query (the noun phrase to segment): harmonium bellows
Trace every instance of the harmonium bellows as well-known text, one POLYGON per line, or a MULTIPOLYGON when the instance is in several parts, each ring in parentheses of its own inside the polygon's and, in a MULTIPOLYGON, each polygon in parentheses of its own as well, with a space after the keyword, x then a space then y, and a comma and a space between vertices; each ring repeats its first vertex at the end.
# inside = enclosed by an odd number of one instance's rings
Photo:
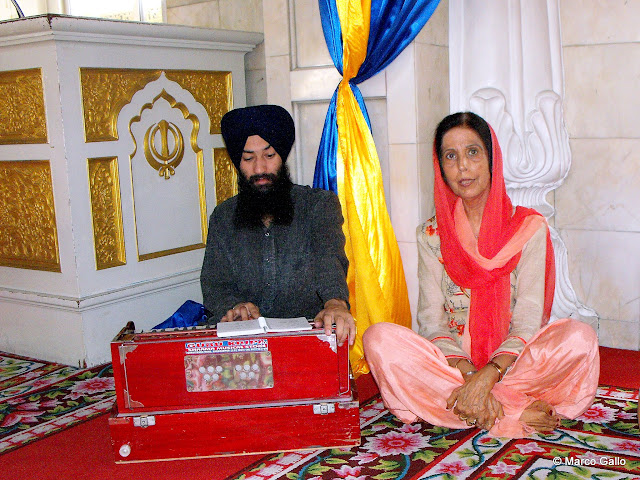
POLYGON ((360 444, 359 409, 356 387, 350 372, 347 341, 338 347, 335 334, 328 335, 321 329, 226 338, 217 338, 216 329, 205 326, 138 332, 130 321, 112 341, 111 348, 116 394, 116 403, 109 422, 115 459, 117 463, 163 460, 337 447, 352 447, 360 444))

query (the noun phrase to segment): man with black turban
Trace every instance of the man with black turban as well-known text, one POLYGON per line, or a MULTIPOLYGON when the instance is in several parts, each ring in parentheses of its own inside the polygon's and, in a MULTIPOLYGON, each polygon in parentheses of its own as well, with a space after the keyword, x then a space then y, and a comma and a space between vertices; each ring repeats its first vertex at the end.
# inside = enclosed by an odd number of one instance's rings
POLYGON ((222 135, 230 157, 238 172, 239 193, 216 207, 210 218, 207 243, 201 275, 201 283, 204 303, 214 321, 244 320, 261 316, 281 318, 299 317, 314 318, 317 327, 324 326, 328 334, 334 324, 338 341, 341 345, 348 337, 351 345, 355 338, 355 323, 349 311, 346 277, 348 262, 344 251, 345 239, 342 229, 343 220, 338 199, 333 192, 292 184, 286 163, 295 138, 294 120, 284 108, 274 105, 262 105, 232 110, 223 116, 221 123, 222 135))

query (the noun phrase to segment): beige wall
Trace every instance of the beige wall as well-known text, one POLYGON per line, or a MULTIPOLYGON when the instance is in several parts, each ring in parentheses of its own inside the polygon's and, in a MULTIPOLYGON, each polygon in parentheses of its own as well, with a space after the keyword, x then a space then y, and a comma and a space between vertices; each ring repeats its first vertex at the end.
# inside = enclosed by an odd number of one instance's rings
MULTIPOLYGON (((200 27, 264 33, 264 26, 262 0, 166 0, 167 12, 167 23, 200 27)), ((265 51, 263 42, 252 52, 245 56, 247 97, 246 101, 247 105, 265 104, 267 100, 266 85, 265 51)))
POLYGON ((386 70, 388 78, 403 78, 406 74, 408 56, 414 69, 414 75, 409 82, 393 82, 388 94, 387 109, 396 120, 389 122, 389 186, 384 186, 391 191, 389 210, 402 257, 414 326, 417 330, 416 318, 418 297, 418 278, 417 273, 418 261, 416 235, 416 227, 434 215, 432 152, 433 133, 440 120, 449 113, 449 55, 448 0, 441 0, 435 12, 416 38, 386 70), (402 90, 411 91, 411 96, 402 90))
POLYGON ((601 345, 632 349, 640 348, 640 132, 638 124, 640 108, 640 29, 636 28, 640 17, 640 2, 617 0, 588 2, 588 7, 583 0, 560 0, 565 74, 565 119, 570 138, 573 165, 564 184, 555 192, 556 212, 555 224, 568 248, 570 278, 579 298, 598 312, 600 319, 599 339, 601 345))

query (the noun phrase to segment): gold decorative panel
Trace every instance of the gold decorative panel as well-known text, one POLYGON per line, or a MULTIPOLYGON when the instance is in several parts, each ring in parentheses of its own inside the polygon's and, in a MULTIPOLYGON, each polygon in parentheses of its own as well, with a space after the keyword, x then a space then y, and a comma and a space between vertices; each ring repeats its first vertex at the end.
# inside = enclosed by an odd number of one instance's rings
POLYGON ((110 141, 118 140, 117 121, 120 110, 131 101, 134 94, 150 82, 159 79, 161 70, 125 69, 91 68, 80 68, 85 135, 85 141, 90 142, 110 141))
POLYGON ((210 134, 220 134, 220 122, 223 115, 233 108, 232 80, 231 72, 217 71, 205 71, 169 70, 165 72, 167 79, 174 81, 190 92, 194 97, 196 101, 203 105, 209 116, 210 120, 210 134))
POLYGON ((0 265, 28 269, 61 272, 60 264, 52 180, 49 161, 0 161, 0 265))
MULTIPOLYGON (((90 68, 81 68, 80 71, 84 117, 85 138, 87 142, 113 141, 118 139, 117 120, 120 110, 131 101, 134 94, 152 81, 158 80, 163 70, 90 68)), ((166 70, 165 74, 168 79, 174 81, 191 93, 198 102, 203 105, 210 118, 210 134, 220 133, 220 121, 223 115, 233 107, 232 72, 221 71, 166 70)))
POLYGON ((213 159, 214 157, 214 168, 216 195, 216 204, 218 204, 238 193, 237 176, 237 172, 225 148, 214 148, 213 159))
POLYGON ((96 264, 98 270, 109 268, 126 264, 126 260, 123 229, 117 157, 108 157, 104 158, 88 158, 88 165, 89 181, 96 264))
POLYGON ((31 144, 48 143, 42 77, 40 67, 31 69, 0 72, 0 144, 31 144))
POLYGON ((155 124, 148 127, 144 137, 144 151, 145 157, 150 166, 158 171, 159 175, 168 180, 175 174, 175 169, 181 162, 184 156, 184 138, 179 128, 172 122, 162 120, 155 124), (158 135, 160 138, 160 147, 159 152, 156 144, 158 135), (172 148, 170 152, 170 138, 168 137, 172 137, 172 148))
MULTIPOLYGON (((166 179, 175 174, 175 169, 181 162, 184 156, 184 137, 179 128, 172 122, 162 120, 148 127, 144 136, 143 147, 145 157, 150 166, 159 172, 157 173, 166 179), (173 148, 169 153, 169 132, 173 138, 173 148), (157 135, 160 134, 160 153, 156 146, 157 135)), ((158 99, 164 99, 171 107, 179 110, 183 117, 191 122, 190 145, 193 151, 201 157, 202 153, 197 141, 200 125, 199 120, 196 115, 190 113, 187 107, 172 96, 163 89, 152 101, 143 105, 138 115, 134 116, 129 123, 129 132, 133 140, 134 150, 130 156, 132 160, 137 153, 138 143, 132 129, 133 125, 141 121, 144 112, 153 108, 158 99)))

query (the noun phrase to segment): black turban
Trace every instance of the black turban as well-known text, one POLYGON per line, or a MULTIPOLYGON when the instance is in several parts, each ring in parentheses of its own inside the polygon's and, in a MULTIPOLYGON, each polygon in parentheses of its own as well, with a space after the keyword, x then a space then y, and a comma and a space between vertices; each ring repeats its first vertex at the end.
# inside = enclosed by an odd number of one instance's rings
POLYGON ((259 105, 235 109, 228 112, 221 119, 221 132, 231 160, 238 170, 244 147, 249 136, 257 135, 270 144, 280 156, 285 163, 295 140, 295 129, 293 119, 286 109, 277 105, 259 105))

